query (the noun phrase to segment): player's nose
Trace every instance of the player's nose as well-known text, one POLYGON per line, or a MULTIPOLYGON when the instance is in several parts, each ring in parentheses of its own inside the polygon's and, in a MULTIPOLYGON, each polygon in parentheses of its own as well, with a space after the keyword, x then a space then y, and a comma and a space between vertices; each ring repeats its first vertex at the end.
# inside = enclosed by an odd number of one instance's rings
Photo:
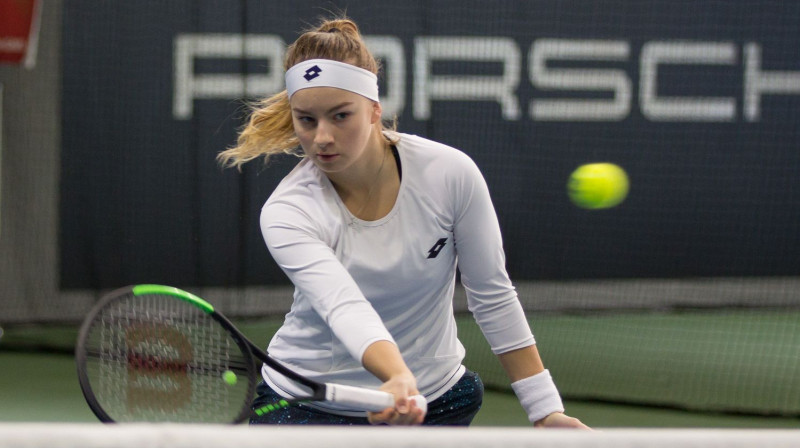
POLYGON ((322 150, 323 150, 329 145, 333 142, 333 134, 329 124, 325 123, 324 121, 320 121, 317 126, 317 127, 314 139, 314 143, 322 150))

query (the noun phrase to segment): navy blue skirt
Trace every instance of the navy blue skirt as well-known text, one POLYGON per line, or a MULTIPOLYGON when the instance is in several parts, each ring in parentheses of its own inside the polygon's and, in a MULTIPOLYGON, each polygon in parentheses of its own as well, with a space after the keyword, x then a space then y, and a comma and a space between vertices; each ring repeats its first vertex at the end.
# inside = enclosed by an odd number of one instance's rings
MULTIPOLYGON (((423 425, 438 426, 468 426, 471 422, 481 407, 484 389, 482 381, 476 373, 467 370, 458 382, 442 396, 428 404, 428 410, 423 425)), ((351 417, 334 414, 300 404, 265 414, 251 419, 250 424, 265 424, 282 425, 295 424, 318 425, 370 425, 366 417, 351 417)), ((257 388, 257 396, 253 405, 254 409, 279 401, 282 397, 262 381, 257 388)))

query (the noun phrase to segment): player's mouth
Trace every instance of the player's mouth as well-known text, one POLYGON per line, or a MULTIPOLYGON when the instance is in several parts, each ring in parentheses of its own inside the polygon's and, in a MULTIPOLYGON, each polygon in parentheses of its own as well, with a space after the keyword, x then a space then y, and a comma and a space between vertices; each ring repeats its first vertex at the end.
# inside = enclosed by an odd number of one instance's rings
POLYGON ((317 159, 321 162, 325 163, 326 162, 330 162, 334 160, 340 156, 337 154, 317 154, 317 159))

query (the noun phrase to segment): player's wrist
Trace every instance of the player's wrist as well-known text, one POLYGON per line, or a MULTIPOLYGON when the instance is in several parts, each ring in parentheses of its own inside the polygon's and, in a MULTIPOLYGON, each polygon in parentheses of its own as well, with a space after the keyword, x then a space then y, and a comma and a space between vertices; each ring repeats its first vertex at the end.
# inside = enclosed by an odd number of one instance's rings
POLYGON ((390 375, 389 380, 397 381, 407 383, 413 383, 416 387, 416 379, 412 372, 407 369, 401 370, 403 371, 394 372, 390 375))
POLYGON ((416 395, 420 393, 417 388, 417 382, 415 376, 409 371, 401 372, 391 375, 389 379, 383 383, 396 395, 401 394, 401 396, 404 391, 406 396, 416 395))
POLYGON ((520 401, 520 403, 527 414, 530 422, 536 424, 541 424, 544 419, 554 413, 563 413, 564 409, 560 395, 550 375, 549 371, 545 369, 544 371, 530 377, 515 382, 511 384, 512 388, 520 401))
POLYGON ((538 420, 532 422, 534 427, 543 427, 547 426, 547 421, 552 417, 557 414, 564 414, 561 412, 556 411, 545 416, 538 420))

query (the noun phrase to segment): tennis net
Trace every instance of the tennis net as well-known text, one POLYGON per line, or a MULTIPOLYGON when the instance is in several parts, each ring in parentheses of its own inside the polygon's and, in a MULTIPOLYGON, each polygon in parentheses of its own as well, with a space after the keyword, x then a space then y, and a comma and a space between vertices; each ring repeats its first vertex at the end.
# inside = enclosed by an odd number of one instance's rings
POLYGON ((0 448, 68 448, 72 447, 93 448, 163 447, 176 448, 196 448, 226 446, 241 448, 260 448, 267 444, 290 448, 297 447, 345 446, 353 448, 372 448, 377 446, 389 448, 439 448, 460 447, 493 448, 497 447, 516 448, 530 447, 543 448, 662 448, 678 446, 688 448, 724 447, 729 448, 794 448, 800 444, 800 432, 792 430, 640 430, 622 429, 591 432, 540 430, 521 428, 454 429, 442 428, 316 428, 312 431, 302 427, 259 427, 191 425, 115 425, 111 426, 64 424, 0 424, 0 448))

